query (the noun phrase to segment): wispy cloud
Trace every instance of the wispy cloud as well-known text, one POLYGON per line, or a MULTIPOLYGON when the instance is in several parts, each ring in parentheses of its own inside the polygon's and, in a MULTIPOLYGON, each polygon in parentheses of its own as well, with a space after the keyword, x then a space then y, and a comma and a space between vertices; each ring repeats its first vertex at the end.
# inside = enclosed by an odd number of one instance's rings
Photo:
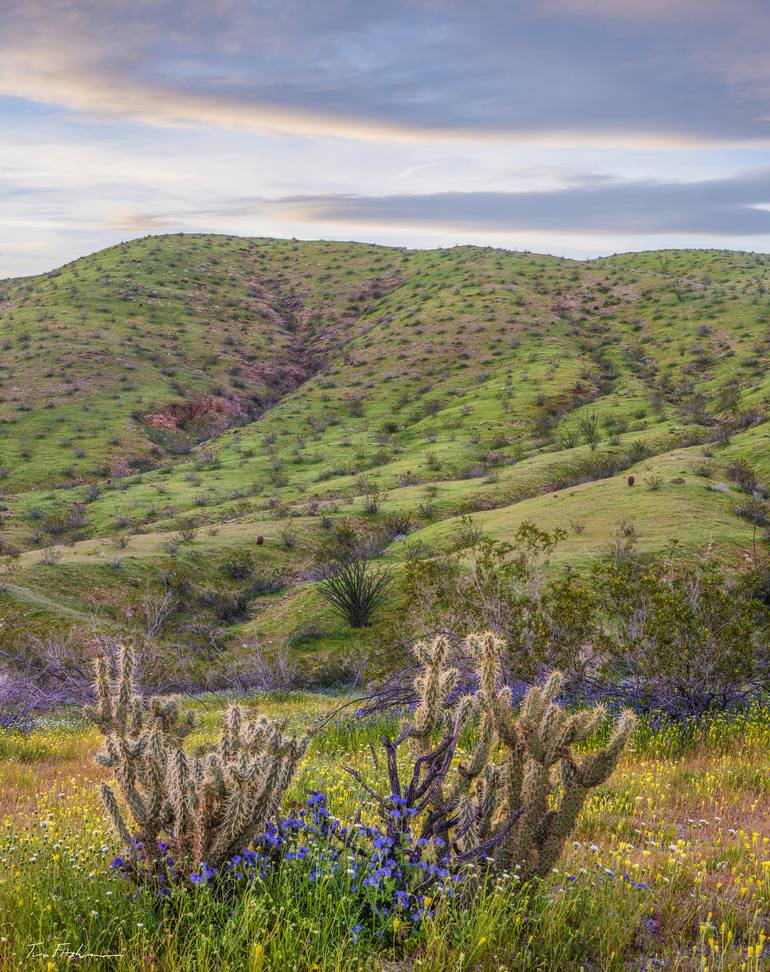
POLYGON ((759 236, 770 235, 770 210, 762 207, 770 205, 770 168, 728 178, 688 182, 624 181, 598 176, 560 189, 512 192, 452 192, 366 196, 350 194, 298 195, 271 199, 255 197, 225 199, 208 209, 179 210, 166 214, 136 214, 121 224, 123 228, 160 230, 185 220, 268 215, 288 223, 347 224, 412 228, 422 226, 497 232, 557 232, 610 235, 656 235, 759 236))

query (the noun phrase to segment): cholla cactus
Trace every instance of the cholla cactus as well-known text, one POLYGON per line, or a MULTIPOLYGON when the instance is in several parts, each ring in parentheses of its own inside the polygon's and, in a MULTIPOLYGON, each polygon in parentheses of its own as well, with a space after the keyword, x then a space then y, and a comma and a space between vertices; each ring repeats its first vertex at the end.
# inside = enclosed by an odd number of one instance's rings
POLYGON ((468 636, 463 646, 476 665, 479 687, 476 695, 453 697, 459 680, 457 671, 448 666, 449 643, 440 636, 415 648, 421 669, 415 681, 418 700, 413 719, 394 740, 384 740, 391 794, 408 813, 391 814, 388 800, 377 795, 356 770, 349 770, 380 803, 392 838, 399 839, 414 816, 423 817, 422 838, 440 837, 453 847, 460 861, 485 856, 505 868, 518 867, 522 878, 547 875, 557 861, 590 789, 607 779, 617 763, 634 722, 633 713, 623 712, 606 747, 578 756, 573 747, 593 735, 607 715, 601 706, 571 714, 555 703, 564 682, 560 673, 553 673, 544 686, 530 688, 516 718, 509 689, 500 686, 504 643, 492 632, 468 636), (454 760, 462 731, 471 719, 477 720, 476 742, 466 761, 454 760), (407 740, 412 748, 411 777, 407 785, 401 783, 397 750, 407 740))
POLYGON ((493 800, 483 807, 483 823, 488 828, 494 820, 508 819, 518 809, 518 817, 494 850, 496 858, 505 867, 519 866, 524 876, 545 875, 556 864, 590 789, 605 781, 615 768, 635 721, 633 713, 627 710, 620 717, 606 746, 578 757, 573 746, 592 737, 607 716, 603 705, 570 714, 555 702, 564 684, 561 674, 553 673, 543 687, 535 686, 525 696, 518 718, 514 719, 509 689, 498 687, 503 642, 493 634, 488 632, 466 638, 466 646, 476 659, 479 675, 481 708, 491 721, 504 756, 494 771, 500 784, 493 800))
POLYGON ((96 758, 112 769, 126 809, 138 829, 133 835, 123 808, 109 785, 102 785, 102 798, 118 834, 130 849, 138 838, 150 867, 157 870, 161 865, 160 838, 166 839, 171 857, 197 871, 203 864, 215 869, 247 845, 273 816, 306 748, 308 740, 284 736, 275 723, 261 716, 248 721, 241 706, 233 705, 227 710, 223 735, 212 753, 191 756, 183 747, 183 741, 195 725, 191 713, 182 718, 174 701, 153 697, 145 707, 133 684, 134 660, 129 650, 121 649, 118 672, 113 678, 106 657, 97 661, 96 703, 85 712, 105 737, 106 753, 96 758))

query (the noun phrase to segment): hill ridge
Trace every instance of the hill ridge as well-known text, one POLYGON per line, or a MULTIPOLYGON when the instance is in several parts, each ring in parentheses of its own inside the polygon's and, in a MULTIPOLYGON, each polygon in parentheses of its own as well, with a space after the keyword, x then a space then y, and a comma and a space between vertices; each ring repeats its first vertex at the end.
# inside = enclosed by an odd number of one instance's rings
POLYGON ((118 630, 143 613, 142 598, 184 572, 194 593, 167 634, 205 652, 210 641, 229 651, 253 637, 271 644, 288 637, 321 660, 361 638, 342 629, 317 601, 312 580, 342 542, 385 557, 399 569, 415 545, 429 552, 450 545, 464 515, 473 515, 493 536, 506 537, 522 518, 565 529, 564 557, 580 560, 607 549, 621 521, 637 521, 641 547, 661 547, 674 538, 693 551, 714 539, 721 555, 736 562, 752 550, 754 526, 743 487, 747 466, 759 487, 770 481, 770 258, 726 251, 649 252, 585 262, 484 248, 409 251, 369 245, 195 236, 152 237, 113 248, 16 287, 0 316, 0 550, 24 549, 17 586, 40 596, 37 602, 0 596, 0 622, 15 631, 14 610, 43 629, 63 621, 44 599, 98 616, 118 630), (264 537, 254 554, 268 591, 258 596, 220 571, 229 554, 264 537), (263 577, 281 574, 280 593, 263 577), (391 543, 396 527, 410 536, 391 543))

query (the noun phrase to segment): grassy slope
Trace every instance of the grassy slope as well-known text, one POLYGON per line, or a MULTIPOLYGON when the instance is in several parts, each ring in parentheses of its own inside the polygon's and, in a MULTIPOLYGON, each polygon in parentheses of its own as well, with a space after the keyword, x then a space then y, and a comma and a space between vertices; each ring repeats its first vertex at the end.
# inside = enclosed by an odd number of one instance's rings
POLYGON ((605 549, 620 519, 633 519, 643 546, 656 547, 675 539, 694 548, 713 542, 734 559, 750 548, 753 530, 733 512, 739 499, 724 470, 737 457, 747 458, 764 478, 770 475, 767 422, 755 424, 724 445, 705 444, 725 415, 718 392, 731 384, 741 391, 739 410, 761 412, 770 394, 769 258, 718 250, 625 255, 586 263, 479 248, 413 252, 373 246, 194 236, 153 237, 112 248, 50 274, 1 285, 0 457, 6 541, 29 550, 0 611, 29 610, 41 625, 72 610, 123 626, 161 565, 183 561, 203 586, 222 585, 216 561, 225 548, 265 536, 259 562, 292 572, 296 584, 280 594, 254 599, 251 620, 239 620, 222 635, 226 641, 256 634, 273 642, 298 631, 303 651, 335 652, 352 644, 348 631, 318 604, 306 579, 314 549, 324 536, 318 512, 365 523, 393 510, 410 511, 420 531, 392 545, 385 556, 398 562, 412 542, 445 543, 459 513, 473 509, 486 532, 506 538, 524 518, 570 531, 559 556, 578 561, 605 549), (601 420, 602 440, 595 453, 570 437, 584 414, 594 412, 601 420), (362 513, 363 478, 388 491, 377 517, 362 513), (182 523, 193 516, 199 527, 195 540, 171 554, 167 548, 182 523), (205 395, 213 407, 175 427, 167 419, 205 395), (54 567, 39 563, 41 547, 66 542, 54 567), (595 464, 615 459, 610 479, 595 464), (646 449, 642 462, 627 456, 635 445, 646 449), (206 449, 183 454, 213 434, 206 449), (165 427, 148 424, 147 415, 161 416, 165 427), (295 543, 284 543, 289 523, 295 543), (644 484, 660 476, 659 490, 644 484))

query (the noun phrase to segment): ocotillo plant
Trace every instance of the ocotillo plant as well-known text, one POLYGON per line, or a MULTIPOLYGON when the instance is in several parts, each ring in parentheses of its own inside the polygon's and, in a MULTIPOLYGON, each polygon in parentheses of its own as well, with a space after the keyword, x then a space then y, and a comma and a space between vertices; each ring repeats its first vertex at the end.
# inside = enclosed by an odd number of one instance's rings
POLYGON ((113 770, 125 809, 109 785, 102 785, 102 798, 117 832, 130 851, 140 841, 143 855, 152 872, 162 871, 166 852, 178 864, 187 866, 194 874, 204 865, 214 870, 250 843, 274 814, 306 748, 307 738, 284 737, 277 724, 261 716, 248 720, 241 706, 231 705, 226 714, 223 734, 214 750, 204 755, 190 755, 182 745, 195 723, 191 713, 182 718, 175 701, 152 697, 145 705, 134 684, 134 658, 129 650, 122 649, 117 673, 113 675, 106 657, 97 661, 96 702, 85 712, 105 737, 105 754, 96 758, 113 770), (135 831, 130 827, 128 814, 134 820, 135 831))
POLYGON ((635 720, 631 711, 622 713, 606 746, 579 756, 573 747, 593 735, 606 716, 601 706, 571 714, 555 703, 564 681, 559 673, 552 674, 544 686, 530 688, 516 717, 509 689, 500 685, 504 643, 491 632, 469 636, 464 644, 477 669, 478 691, 454 698, 459 674, 448 665, 449 644, 442 636, 416 646, 421 669, 414 684, 419 698, 413 716, 395 739, 383 739, 391 793, 383 798, 353 768, 349 771, 380 804, 391 839, 398 842, 417 820, 424 839, 439 837, 454 849, 458 861, 484 856, 506 870, 517 866, 523 879, 547 874, 557 861, 590 789, 607 779, 615 767, 635 720), (455 760, 463 728, 476 721, 475 742, 467 760, 455 760), (398 750, 406 743, 411 749, 407 782, 403 782, 398 750), (399 809, 393 814, 394 800, 399 809))

